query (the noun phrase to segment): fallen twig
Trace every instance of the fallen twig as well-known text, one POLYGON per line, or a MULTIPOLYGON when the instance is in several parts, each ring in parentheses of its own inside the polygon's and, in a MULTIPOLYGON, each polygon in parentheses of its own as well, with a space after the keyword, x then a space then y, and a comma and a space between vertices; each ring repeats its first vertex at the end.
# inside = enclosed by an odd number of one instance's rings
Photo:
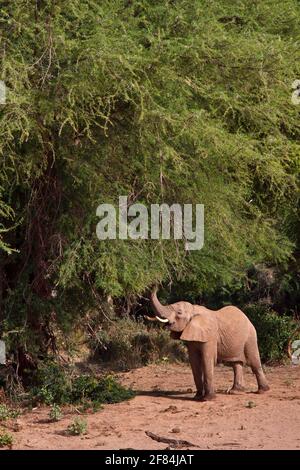
POLYGON ((199 448, 199 446, 192 443, 188 441, 184 440, 180 440, 162 437, 159 436, 151 432, 147 431, 145 431, 145 434, 152 439, 157 441, 160 442, 169 444, 173 447, 195 447, 199 448))

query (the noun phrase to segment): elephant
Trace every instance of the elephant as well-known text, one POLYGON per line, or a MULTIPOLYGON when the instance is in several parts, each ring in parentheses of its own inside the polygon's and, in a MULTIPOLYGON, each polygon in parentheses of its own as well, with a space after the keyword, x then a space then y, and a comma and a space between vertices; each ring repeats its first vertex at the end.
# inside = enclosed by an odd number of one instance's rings
POLYGON ((234 378, 233 385, 228 393, 238 393, 244 391, 243 366, 247 363, 251 368, 256 377, 258 388, 257 393, 262 393, 270 389, 269 388, 261 363, 257 340, 257 336, 255 328, 246 315, 238 308, 234 306, 227 306, 217 310, 212 310, 200 305, 195 305, 185 301, 181 301, 167 306, 162 305, 157 298, 157 287, 151 292, 151 303, 156 317, 146 317, 150 320, 163 322, 171 332, 171 338, 183 340, 187 346, 190 363, 197 392, 194 399, 204 401, 215 399, 214 376, 214 368, 217 363, 222 362, 229 363, 233 366, 234 378))

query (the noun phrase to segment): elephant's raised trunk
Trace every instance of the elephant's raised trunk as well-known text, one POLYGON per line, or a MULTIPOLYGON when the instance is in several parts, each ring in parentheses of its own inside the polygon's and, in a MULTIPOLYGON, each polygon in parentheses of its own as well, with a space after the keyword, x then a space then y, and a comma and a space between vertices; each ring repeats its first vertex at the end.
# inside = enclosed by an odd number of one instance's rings
POLYGON ((152 291, 151 296, 151 303, 156 315, 156 318, 161 321, 168 321, 169 318, 172 312, 172 309, 168 306, 163 306, 159 301, 157 297, 157 287, 152 291))

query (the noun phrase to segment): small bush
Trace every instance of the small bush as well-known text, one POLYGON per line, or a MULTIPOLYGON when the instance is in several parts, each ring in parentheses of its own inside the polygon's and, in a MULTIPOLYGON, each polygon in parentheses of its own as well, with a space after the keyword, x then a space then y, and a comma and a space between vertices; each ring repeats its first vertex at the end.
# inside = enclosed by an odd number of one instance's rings
POLYGON ((39 366, 33 377, 33 386, 30 392, 32 397, 36 400, 49 405, 54 404, 60 405, 69 402, 69 399, 71 391, 71 385, 72 381, 70 371, 54 361, 45 361, 39 365, 39 366))
POLYGON ((133 391, 125 388, 114 379, 111 375, 99 378, 99 377, 88 375, 76 376, 73 369, 50 362, 41 365, 35 376, 35 383, 30 392, 33 399, 36 401, 52 405, 53 415, 57 413, 60 404, 82 404, 87 408, 99 409, 103 403, 115 403, 132 398, 135 395, 133 391))
POLYGON ((18 417, 20 413, 18 410, 13 410, 9 408, 4 404, 5 405, 0 405, 0 421, 3 421, 9 419, 14 419, 18 417))
POLYGON ((258 342, 261 358, 263 362, 273 362, 280 361, 287 357, 287 347, 289 339, 295 329, 296 324, 294 320, 287 316, 280 316, 274 311, 264 304, 260 303, 249 305, 243 310, 254 325, 256 329, 258 338, 258 342))
POLYGON ((85 398, 93 403, 117 403, 132 398, 135 393, 131 390, 127 389, 122 386, 110 375, 98 380, 94 377, 85 375, 78 377, 74 380, 71 395, 72 402, 77 403, 82 402, 85 398))
POLYGON ((99 331, 93 342, 92 346, 102 361, 119 370, 124 370, 145 365, 151 362, 155 362, 164 357, 168 357, 170 361, 185 361, 187 357, 185 348, 181 342, 172 340, 168 331, 159 326, 145 325, 143 321, 136 321, 129 318, 125 318, 111 324, 105 325, 103 330, 99 331))
POLYGON ((0 448, 5 447, 10 447, 11 449, 13 442, 13 438, 11 434, 7 433, 0 433, 0 448))
POLYGON ((63 416, 63 414, 60 407, 56 404, 53 404, 51 407, 49 414, 49 419, 53 422, 57 422, 61 420, 63 416))
POLYGON ((87 422, 84 420, 77 418, 68 426, 67 430, 69 434, 74 436, 83 435, 87 433, 87 422))

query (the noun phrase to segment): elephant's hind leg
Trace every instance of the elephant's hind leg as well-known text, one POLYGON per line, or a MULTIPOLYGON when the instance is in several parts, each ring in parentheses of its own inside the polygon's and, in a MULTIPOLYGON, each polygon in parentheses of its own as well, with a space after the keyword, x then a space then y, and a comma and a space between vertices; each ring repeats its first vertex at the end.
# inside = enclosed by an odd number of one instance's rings
POLYGON ((261 363, 260 356, 257 343, 256 334, 250 337, 245 346, 245 354, 248 363, 256 377, 257 382, 258 386, 258 390, 257 393, 262 393, 269 390, 270 388, 267 382, 261 363))
POLYGON ((228 390, 228 393, 232 394, 241 392, 245 391, 244 385, 243 368, 243 363, 241 362, 237 362, 232 364, 234 375, 234 382, 232 388, 228 390))
POLYGON ((258 387, 257 393, 262 393, 269 390, 270 388, 267 382, 264 372, 260 363, 260 360, 259 363, 255 364, 256 365, 251 365, 251 368, 256 377, 257 381, 258 387))

